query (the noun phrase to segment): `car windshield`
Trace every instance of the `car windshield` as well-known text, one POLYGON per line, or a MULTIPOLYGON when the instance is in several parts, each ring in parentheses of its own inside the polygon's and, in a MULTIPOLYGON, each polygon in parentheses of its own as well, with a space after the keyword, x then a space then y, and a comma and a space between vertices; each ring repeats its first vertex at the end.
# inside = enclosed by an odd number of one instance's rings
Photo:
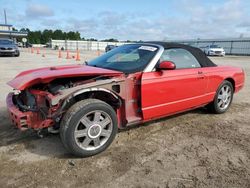
POLYGON ((217 45, 211 45, 210 48, 221 48, 217 45))
POLYGON ((102 68, 120 71, 126 73, 133 73, 137 72, 142 71, 146 68, 147 65, 155 55, 157 53, 158 47, 152 46, 154 45, 140 44, 128 44, 116 48, 101 56, 87 63, 90 66, 98 67, 102 68))
POLYGON ((10 45, 8 44, 13 44, 13 42, 9 40, 0 40, 0 44, 5 44, 10 45))

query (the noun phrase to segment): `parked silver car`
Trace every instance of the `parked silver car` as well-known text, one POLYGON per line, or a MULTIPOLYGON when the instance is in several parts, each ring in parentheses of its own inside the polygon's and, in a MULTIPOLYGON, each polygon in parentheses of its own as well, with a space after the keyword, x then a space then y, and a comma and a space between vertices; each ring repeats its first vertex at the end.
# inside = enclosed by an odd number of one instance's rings
POLYGON ((0 56, 7 55, 14 56, 18 57, 20 54, 20 52, 17 45, 15 44, 13 40, 7 39, 0 39, 0 56))
POLYGON ((220 47, 217 45, 208 45, 210 46, 206 46, 205 50, 204 48, 204 53, 209 56, 216 56, 214 55, 219 56, 225 56, 225 50, 221 47, 220 47))

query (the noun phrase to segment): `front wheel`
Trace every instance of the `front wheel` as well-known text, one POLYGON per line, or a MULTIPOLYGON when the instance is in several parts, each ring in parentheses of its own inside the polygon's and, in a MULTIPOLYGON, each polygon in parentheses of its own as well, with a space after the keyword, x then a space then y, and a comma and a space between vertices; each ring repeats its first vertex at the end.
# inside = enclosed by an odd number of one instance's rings
POLYGON ((82 157, 86 157, 94 155, 99 153, 105 150, 112 142, 116 134, 118 129, 117 122, 117 118, 116 114, 114 110, 111 106, 104 102, 96 99, 86 99, 75 104, 68 110, 64 116, 60 126, 60 133, 61 139, 66 148, 72 153, 77 156, 82 157))
POLYGON ((16 55, 15 53, 15 57, 19 57, 20 56, 20 52, 18 51, 16 55))
POLYGON ((226 112, 230 106, 233 98, 234 90, 231 82, 225 80, 219 87, 214 98, 213 102, 208 105, 209 109, 213 112, 219 114, 226 112))

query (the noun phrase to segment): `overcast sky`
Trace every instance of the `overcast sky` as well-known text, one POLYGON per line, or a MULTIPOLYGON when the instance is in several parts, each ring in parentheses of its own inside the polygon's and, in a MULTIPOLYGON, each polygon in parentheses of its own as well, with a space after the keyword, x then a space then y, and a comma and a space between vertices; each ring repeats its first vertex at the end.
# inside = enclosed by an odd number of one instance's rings
MULTIPOLYGON (((7 12, 8 23, 19 29, 23 27, 33 30, 54 29, 61 29, 67 31, 71 30, 80 32, 82 37, 103 39, 110 38, 116 38, 120 40, 154 40, 177 39, 207 38, 234 37, 244 36, 245 37, 250 37, 250 0, 155 0, 63 0, 46 0, 42 1, 34 0, 0 0, 0 6, 1 12, 5 8, 7 12)), ((4 23, 3 12, 0 16, 0 23, 4 23)))

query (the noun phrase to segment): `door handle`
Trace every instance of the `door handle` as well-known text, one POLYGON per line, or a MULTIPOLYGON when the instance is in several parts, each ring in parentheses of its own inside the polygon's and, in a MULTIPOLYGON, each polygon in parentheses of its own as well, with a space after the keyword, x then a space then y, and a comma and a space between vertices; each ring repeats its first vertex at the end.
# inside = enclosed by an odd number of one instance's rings
POLYGON ((202 71, 198 71, 198 76, 199 74, 198 79, 204 79, 205 78, 202 71))

